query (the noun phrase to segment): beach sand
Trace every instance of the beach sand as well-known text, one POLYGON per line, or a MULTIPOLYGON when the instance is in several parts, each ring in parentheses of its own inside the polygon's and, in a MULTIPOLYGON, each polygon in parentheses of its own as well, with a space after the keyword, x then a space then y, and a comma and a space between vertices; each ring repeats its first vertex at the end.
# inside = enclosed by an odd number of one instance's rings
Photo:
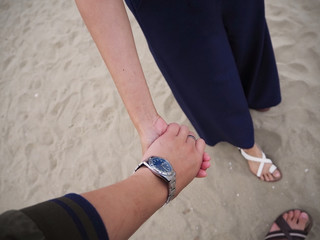
MULTIPOLYGON (((109 74, 83 22, 73 1, 58 0, 44 1, 0 0, 0 127, 1 131, 0 146, 0 212, 10 209, 17 209, 71 192, 81 193, 119 181, 130 175, 141 158, 141 150, 138 136, 131 122, 109 74)), ((207 147, 207 151, 212 157, 212 164, 206 179, 197 179, 186 188, 177 199, 161 209, 133 235, 131 239, 187 239, 198 240, 202 239, 233 240, 263 239, 274 219, 283 211, 293 208, 303 208, 311 214, 315 222, 308 239, 319 239, 320 231, 320 34, 320 0, 267 0, 266 5, 267 18, 278 64, 283 100, 281 104, 265 113, 252 112, 257 141, 283 172, 283 179, 276 183, 261 182, 248 171, 247 164, 236 148, 226 143, 221 143, 213 147, 207 147)), ((143 36, 135 19, 129 14, 139 54, 157 110, 169 122, 191 125, 176 102, 150 54, 143 36)))

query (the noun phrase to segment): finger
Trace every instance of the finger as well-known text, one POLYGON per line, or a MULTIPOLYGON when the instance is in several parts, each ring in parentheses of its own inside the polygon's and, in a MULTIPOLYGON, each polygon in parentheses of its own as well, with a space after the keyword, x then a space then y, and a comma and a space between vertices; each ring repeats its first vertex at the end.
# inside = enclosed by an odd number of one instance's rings
POLYGON ((179 137, 185 140, 186 140, 189 133, 189 128, 187 126, 183 125, 181 125, 178 135, 179 137))
POLYGON ((196 144, 197 139, 192 135, 188 135, 187 138, 187 142, 189 142, 194 145, 195 144, 196 144))
POLYGON ((189 131, 189 135, 196 136, 196 135, 193 131, 189 131))
POLYGON ((203 157, 203 161, 210 161, 211 160, 211 156, 206 152, 204 152, 203 157))
POLYGON ((176 123, 173 123, 169 124, 165 133, 171 134, 175 136, 178 135, 178 134, 180 130, 180 125, 176 123))
POLYGON ((196 143, 196 147, 199 152, 202 153, 203 153, 206 145, 204 140, 202 138, 198 138, 200 139, 197 139, 196 143))
POLYGON ((188 142, 192 142, 192 144, 195 144, 197 140, 194 133, 191 131, 190 130, 186 140, 188 142))
POLYGON ((207 172, 204 170, 200 169, 196 177, 199 178, 203 178, 207 176, 207 172))
POLYGON ((201 167, 202 170, 207 170, 211 165, 212 164, 208 161, 204 161, 206 162, 202 162, 201 167))

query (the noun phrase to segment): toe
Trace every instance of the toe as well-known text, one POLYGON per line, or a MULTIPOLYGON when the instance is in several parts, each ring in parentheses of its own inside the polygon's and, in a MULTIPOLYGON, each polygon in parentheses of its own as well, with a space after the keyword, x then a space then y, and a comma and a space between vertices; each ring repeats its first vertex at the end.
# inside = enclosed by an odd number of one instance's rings
POLYGON ((295 211, 294 209, 293 216, 293 221, 298 223, 299 218, 301 213, 301 211, 296 209, 295 211))
POLYGON ((281 174, 279 170, 277 168, 273 173, 272 175, 275 179, 274 180, 280 179, 281 178, 281 174))
POLYGON ((279 231, 280 229, 276 223, 273 223, 270 229, 270 233, 271 232, 279 231))
POLYGON ((274 176, 273 174, 269 173, 268 174, 270 181, 276 181, 277 180, 274 176))
MULTIPOLYGON (((310 230, 311 226, 310 223, 310 219, 309 215, 305 212, 295 209, 297 210, 291 210, 282 214, 282 216, 283 220, 287 222, 291 229, 295 230, 308 231, 307 233, 307 235, 310 230)), ((269 231, 269 233, 275 232, 276 231, 281 231, 278 225, 274 222, 271 227, 269 231)), ((281 238, 281 240, 285 240, 283 239, 281 238)))
POLYGON ((297 209, 293 211, 292 212, 292 217, 293 218, 289 219, 288 223, 292 229, 298 229, 298 225, 299 219, 301 212, 301 211, 297 209))
POLYGON ((264 175, 264 177, 265 181, 269 182, 273 180, 272 175, 267 173, 267 174, 264 175))
POLYGON ((293 212, 292 210, 288 212, 288 216, 287 221, 288 221, 292 222, 293 220, 294 214, 294 210, 293 212))
POLYGON ((305 230, 309 221, 309 217, 307 213, 303 212, 302 212, 299 210, 295 210, 290 212, 289 212, 288 216, 288 220, 287 221, 289 225, 292 229, 298 230, 302 230, 301 231, 305 230))
POLYGON ((298 223, 299 230, 305 230, 309 221, 309 217, 307 213, 303 212, 300 214, 299 221, 299 225, 298 223))

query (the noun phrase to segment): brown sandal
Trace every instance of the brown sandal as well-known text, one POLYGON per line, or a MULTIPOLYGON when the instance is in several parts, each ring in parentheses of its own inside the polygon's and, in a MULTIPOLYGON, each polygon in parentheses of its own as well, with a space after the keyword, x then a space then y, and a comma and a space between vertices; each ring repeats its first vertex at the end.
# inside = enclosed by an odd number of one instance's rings
POLYGON ((284 213, 288 213, 289 211, 293 211, 296 209, 292 209, 282 213, 275 221, 275 222, 278 226, 280 229, 280 231, 276 231, 270 232, 266 235, 264 239, 267 240, 280 240, 284 239, 293 240, 302 240, 306 238, 312 227, 313 221, 310 215, 305 211, 301 210, 299 211, 304 212, 308 214, 309 220, 304 231, 291 229, 291 228, 287 222, 282 217, 284 213))

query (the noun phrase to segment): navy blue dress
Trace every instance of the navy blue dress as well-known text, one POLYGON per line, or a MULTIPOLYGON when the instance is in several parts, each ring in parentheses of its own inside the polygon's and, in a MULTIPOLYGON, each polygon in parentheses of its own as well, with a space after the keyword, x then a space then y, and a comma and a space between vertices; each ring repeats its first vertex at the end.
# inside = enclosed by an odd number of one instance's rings
POLYGON ((251 148, 254 143, 254 130, 249 108, 256 109, 268 108, 279 104, 281 100, 279 81, 273 49, 265 17, 264 0, 258 0, 125 0, 137 20, 147 40, 151 52, 159 68, 171 89, 177 101, 200 136, 211 146, 223 140, 241 148, 251 148))

